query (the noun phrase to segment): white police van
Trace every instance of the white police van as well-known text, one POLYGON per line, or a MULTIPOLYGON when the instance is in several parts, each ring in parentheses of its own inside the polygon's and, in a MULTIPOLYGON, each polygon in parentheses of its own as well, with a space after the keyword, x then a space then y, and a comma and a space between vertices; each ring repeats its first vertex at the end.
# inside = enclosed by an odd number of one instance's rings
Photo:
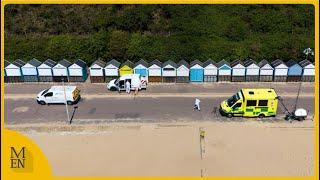
POLYGON ((120 77, 121 78, 111 80, 107 85, 108 90, 115 91, 124 91, 126 87, 125 86, 126 82, 129 81, 131 86, 130 89, 132 90, 136 90, 137 87, 139 89, 137 90, 146 89, 147 87, 147 80, 145 77, 141 77, 141 75, 139 74, 127 74, 120 77))
POLYGON ((38 104, 44 105, 47 104, 63 104, 67 103, 69 105, 75 104, 79 101, 81 97, 80 94, 80 90, 75 86, 52 86, 51 88, 43 90, 37 95, 37 100, 38 104))

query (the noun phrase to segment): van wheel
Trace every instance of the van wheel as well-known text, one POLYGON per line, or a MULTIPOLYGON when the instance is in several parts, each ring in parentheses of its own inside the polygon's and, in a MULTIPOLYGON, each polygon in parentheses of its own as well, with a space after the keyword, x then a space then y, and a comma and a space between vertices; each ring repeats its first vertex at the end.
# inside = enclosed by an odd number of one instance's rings
POLYGON ((227 114, 228 119, 229 118, 232 118, 232 114, 228 113, 230 114, 227 114))
POLYGON ((43 101, 40 101, 39 103, 40 105, 44 105, 47 104, 43 101))
POLYGON ((71 101, 67 101, 67 105, 72 105, 74 103, 71 101))
POLYGON ((110 91, 116 91, 118 89, 114 87, 112 87, 111 86, 110 91))
POLYGON ((264 118, 266 116, 263 114, 259 114, 258 118, 259 117, 260 118, 264 118))

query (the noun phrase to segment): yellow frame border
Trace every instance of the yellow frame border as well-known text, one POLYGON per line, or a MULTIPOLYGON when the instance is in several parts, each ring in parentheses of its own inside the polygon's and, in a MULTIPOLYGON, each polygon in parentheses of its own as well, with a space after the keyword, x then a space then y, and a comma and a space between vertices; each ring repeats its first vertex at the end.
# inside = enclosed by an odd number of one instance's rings
MULTIPOLYGON (((316 0, 245 0, 177 0, 174 1, 170 0, 110 0, 107 1, 103 0, 60 0, 31 0, 27 1, 23 0, 2 0, 1 5, 1 66, 4 67, 4 6, 10 4, 310 4, 314 6, 315 22, 315 93, 314 130, 314 175, 309 177, 209 177, 205 179, 221 179, 225 180, 230 179, 277 179, 281 180, 286 179, 317 180, 319 177, 319 111, 319 43, 319 2, 316 0)), ((3 142, 6 129, 4 127, 4 69, 2 68, 1 71, 1 142, 1 178, 4 178, 5 169, 3 161, 4 153, 3 142)), ((57 179, 62 180, 82 179, 84 180, 93 178, 91 177, 55 177, 49 173, 48 177, 24 178, 25 179, 57 179)), ((95 177, 95 179, 169 179, 165 177, 161 178, 157 177, 136 177, 132 178, 122 177, 95 177)), ((177 179, 201 179, 196 177, 192 178, 184 177, 178 177, 177 179)))

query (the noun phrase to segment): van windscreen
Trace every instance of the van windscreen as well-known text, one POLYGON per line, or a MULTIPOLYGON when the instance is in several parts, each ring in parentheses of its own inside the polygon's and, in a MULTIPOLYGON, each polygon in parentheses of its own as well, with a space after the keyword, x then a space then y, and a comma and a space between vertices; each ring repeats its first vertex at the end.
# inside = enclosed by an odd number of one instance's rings
POLYGON ((47 89, 44 91, 43 92, 41 95, 43 95, 48 92, 49 89, 47 89))

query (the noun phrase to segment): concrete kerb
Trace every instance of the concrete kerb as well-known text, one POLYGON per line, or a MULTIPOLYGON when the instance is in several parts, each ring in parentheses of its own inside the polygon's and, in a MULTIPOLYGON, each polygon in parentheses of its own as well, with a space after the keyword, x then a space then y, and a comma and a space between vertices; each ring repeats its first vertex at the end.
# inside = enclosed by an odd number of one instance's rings
MULTIPOLYGON (((138 130, 146 126, 154 129, 163 128, 175 128, 192 126, 197 124, 208 125, 221 124, 219 123, 228 124, 242 124, 245 126, 259 126, 263 128, 295 128, 306 129, 304 128, 313 129, 315 126, 300 126, 301 123, 298 121, 294 121, 293 126, 287 127, 282 125, 290 123, 286 121, 281 119, 275 120, 279 123, 274 123, 274 121, 266 120, 266 121, 254 119, 243 119, 240 121, 233 120, 229 121, 219 120, 194 121, 178 122, 159 122, 149 121, 140 122, 133 120, 127 121, 129 120, 117 121, 119 120, 89 119, 77 119, 75 124, 70 125, 64 122, 46 123, 38 123, 16 124, 12 124, 6 125, 6 128, 23 132, 30 134, 35 133, 64 133, 79 132, 79 133, 102 132, 100 133, 117 130, 126 129, 138 130)), ((311 121, 308 117, 308 119, 304 121, 311 121)))

